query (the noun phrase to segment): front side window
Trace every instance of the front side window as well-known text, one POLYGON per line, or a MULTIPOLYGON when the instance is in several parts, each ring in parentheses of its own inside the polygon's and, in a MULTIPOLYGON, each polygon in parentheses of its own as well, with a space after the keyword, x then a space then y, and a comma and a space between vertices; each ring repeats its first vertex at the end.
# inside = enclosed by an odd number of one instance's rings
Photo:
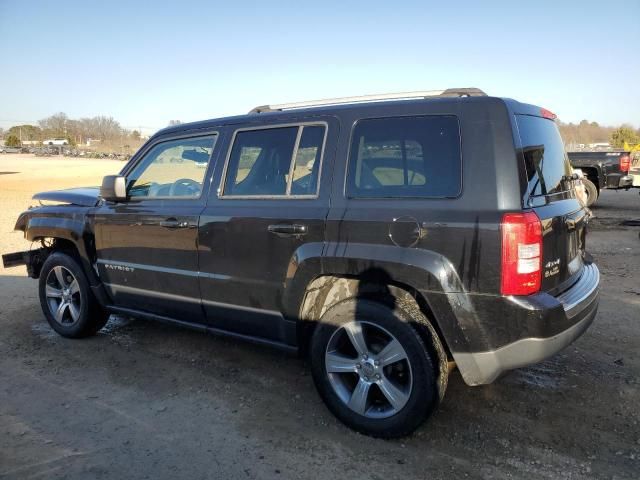
POLYGON ((326 128, 322 125, 302 125, 294 126, 240 131, 236 134, 229 158, 223 193, 227 196, 315 196, 317 192, 319 173, 326 128))
POLYGON ((373 119, 362 120, 355 126, 350 153, 348 192, 351 197, 456 197, 461 191, 461 168, 460 135, 456 116, 416 116, 373 119))
POLYGON ((211 156, 217 135, 206 136, 174 140, 160 143, 151 148, 140 162, 127 177, 128 187, 128 195, 133 198, 200 198, 202 191, 203 181, 211 156))

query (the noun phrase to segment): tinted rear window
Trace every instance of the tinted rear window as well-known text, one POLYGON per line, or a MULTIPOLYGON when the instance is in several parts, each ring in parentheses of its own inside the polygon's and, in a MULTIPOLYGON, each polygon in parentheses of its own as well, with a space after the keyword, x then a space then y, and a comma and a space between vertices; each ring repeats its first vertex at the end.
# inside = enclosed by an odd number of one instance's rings
POLYGON ((422 116, 420 117, 400 117, 360 120, 354 129, 350 154, 348 192, 350 197, 456 197, 461 191, 461 169, 460 138, 457 118, 453 116, 422 116))
POLYGON ((527 190, 530 195, 546 195, 555 193, 565 190, 566 182, 562 181, 565 175, 571 175, 571 168, 565 152, 563 143, 556 125, 552 120, 528 115, 515 115, 522 144, 522 153, 524 158, 527 175, 528 186, 527 190))

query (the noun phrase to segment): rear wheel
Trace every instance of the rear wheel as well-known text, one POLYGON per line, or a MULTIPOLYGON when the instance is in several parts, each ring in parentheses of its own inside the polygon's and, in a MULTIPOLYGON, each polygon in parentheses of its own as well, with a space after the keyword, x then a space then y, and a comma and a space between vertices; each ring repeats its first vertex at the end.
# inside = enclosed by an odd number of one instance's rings
POLYGON ((100 307, 78 262, 72 256, 59 252, 50 255, 44 263, 40 273, 39 288, 40 301, 43 312, 48 322, 55 331, 61 335, 70 338, 80 338, 93 335, 107 323, 109 314, 100 307))
POLYGON ((369 300, 351 299, 342 302, 329 309, 323 316, 313 335, 311 345, 311 363, 314 380, 318 391, 330 410, 345 424, 362 433, 378 437, 393 438, 410 434, 426 419, 438 403, 437 360, 431 358, 418 332, 408 323, 409 319, 404 312, 369 300))
POLYGON ((597 201, 599 194, 598 190, 595 184, 590 180, 586 178, 582 178, 583 183, 587 194, 587 200, 586 205, 589 207, 593 205, 597 201))

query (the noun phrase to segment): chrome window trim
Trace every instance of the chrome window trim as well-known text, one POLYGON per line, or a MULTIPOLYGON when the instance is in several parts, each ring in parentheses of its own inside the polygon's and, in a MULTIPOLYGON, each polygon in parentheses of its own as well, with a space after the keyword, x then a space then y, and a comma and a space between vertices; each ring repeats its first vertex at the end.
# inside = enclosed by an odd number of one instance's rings
POLYGON ((217 191, 217 197, 221 200, 246 200, 251 199, 276 200, 315 199, 319 198, 324 158, 329 129, 328 121, 320 120, 318 121, 294 122, 256 126, 244 127, 236 129, 233 133, 225 159, 224 167, 219 185, 217 191), (242 132, 249 131, 294 127, 298 127, 296 142, 294 145, 290 167, 290 176, 291 182, 287 181, 287 192, 290 192, 292 180, 291 166, 294 164, 300 139, 306 126, 324 126, 324 135, 322 143, 319 169, 316 190, 316 194, 294 195, 289 194, 277 195, 233 195, 225 194, 224 189, 228 173, 230 159, 235 143, 237 134, 242 132))
POLYGON ((291 196, 291 189, 293 181, 293 175, 295 168, 295 163, 297 159, 299 146, 304 127, 299 125, 294 145, 290 162, 288 177, 286 192, 286 196, 291 196))

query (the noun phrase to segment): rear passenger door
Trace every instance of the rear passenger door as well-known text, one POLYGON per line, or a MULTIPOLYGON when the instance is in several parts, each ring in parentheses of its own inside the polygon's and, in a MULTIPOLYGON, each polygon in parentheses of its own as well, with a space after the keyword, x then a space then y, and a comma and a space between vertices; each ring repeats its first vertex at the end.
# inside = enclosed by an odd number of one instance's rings
POLYGON ((316 117, 304 121, 239 128, 233 131, 223 171, 216 176, 219 181, 217 191, 212 189, 208 204, 201 217, 199 231, 200 292, 208 323, 217 328, 291 344, 291 325, 287 325, 282 314, 285 282, 295 274, 299 264, 309 256, 320 257, 323 249, 325 220, 330 206, 329 195, 335 136, 338 130, 338 121, 331 117, 316 117))
POLYGON ((336 169, 332 204, 327 223, 327 267, 335 258, 338 266, 342 257, 364 260, 350 262, 349 273, 355 275, 365 272, 381 276, 391 275, 383 269, 390 263, 411 266, 413 262, 427 257, 415 254, 416 250, 432 251, 451 259, 465 260, 463 251, 478 243, 478 239, 473 237, 475 213, 464 211, 454 204, 462 191, 461 143, 459 121, 455 111, 429 115, 418 109, 414 116, 408 106, 401 112, 383 106, 369 118, 354 118, 350 143, 339 148, 347 156, 343 174, 336 169))

